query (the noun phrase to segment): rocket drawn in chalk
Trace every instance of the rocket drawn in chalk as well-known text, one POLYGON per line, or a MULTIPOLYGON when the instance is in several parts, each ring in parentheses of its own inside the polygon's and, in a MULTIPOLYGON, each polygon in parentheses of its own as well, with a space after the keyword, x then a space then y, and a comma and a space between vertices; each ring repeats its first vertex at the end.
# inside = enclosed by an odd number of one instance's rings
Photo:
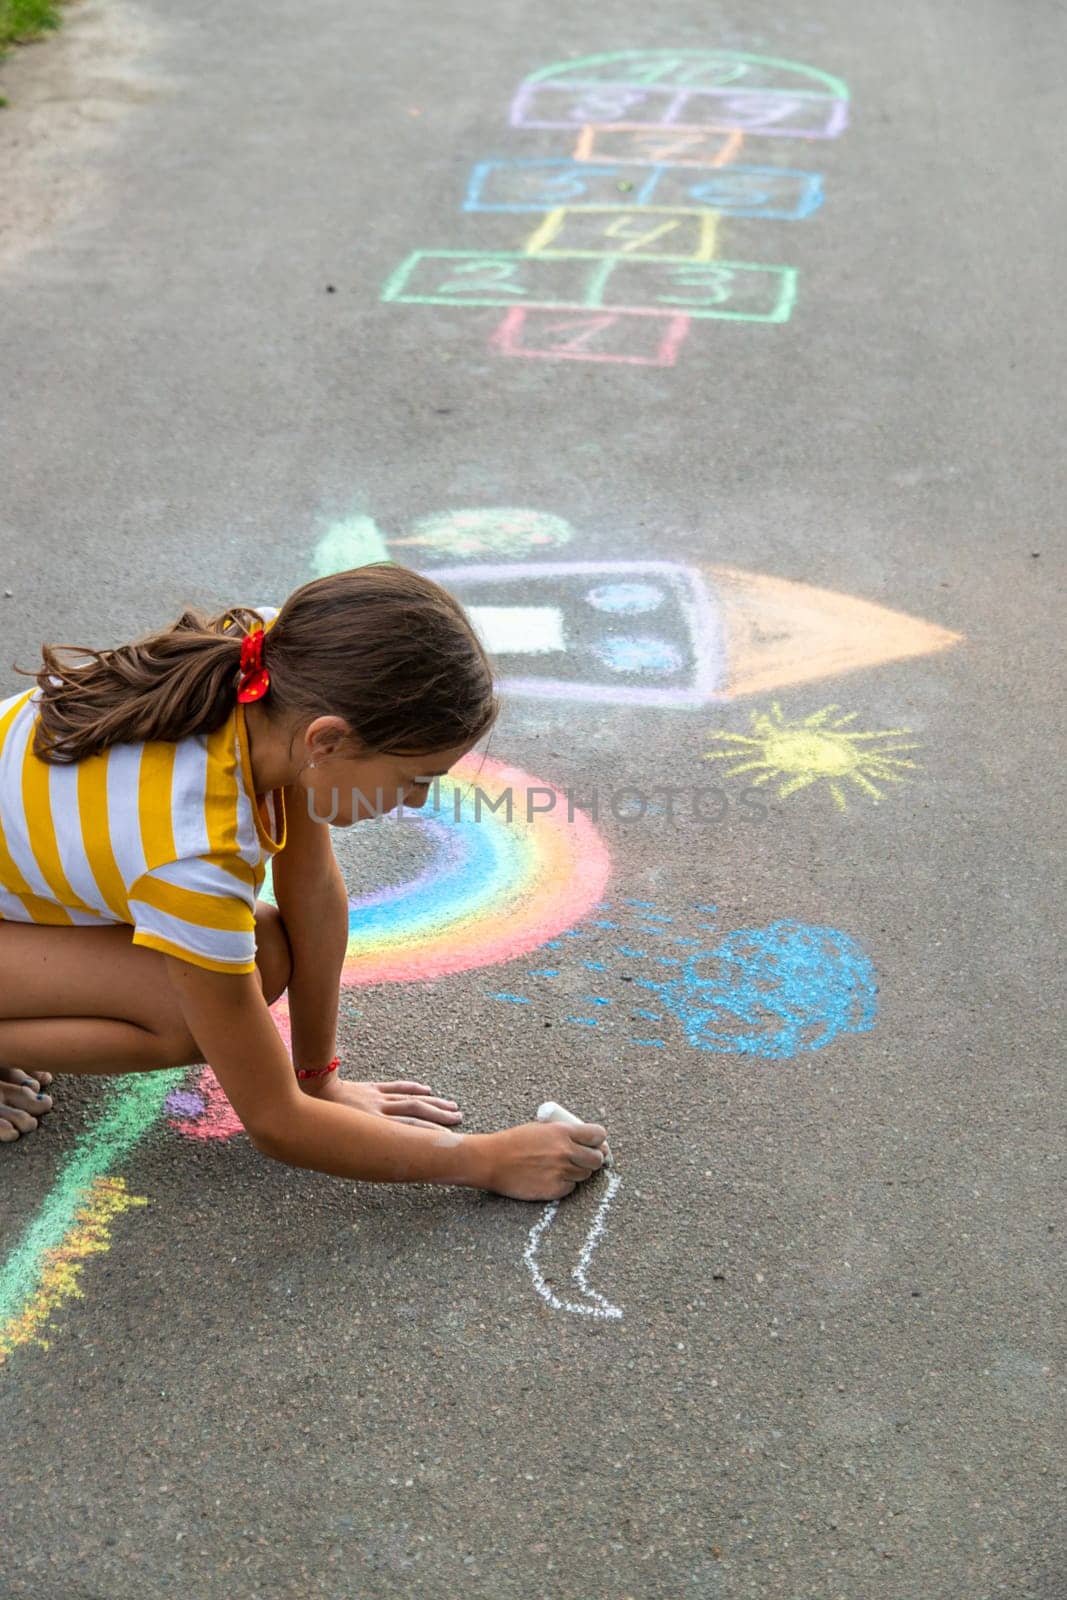
POLYGON ((651 561, 533 562, 435 567, 432 576, 457 594, 500 670, 502 691, 513 696, 669 708, 694 708, 948 649, 961 638, 949 630, 876 604, 794 581, 729 568, 651 561))

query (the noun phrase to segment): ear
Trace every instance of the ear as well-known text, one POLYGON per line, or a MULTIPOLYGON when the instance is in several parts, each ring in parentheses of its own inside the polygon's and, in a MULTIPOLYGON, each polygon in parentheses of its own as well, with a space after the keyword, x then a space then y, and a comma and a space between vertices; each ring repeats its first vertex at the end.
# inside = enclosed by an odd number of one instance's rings
POLYGON ((314 718, 304 731, 304 743, 309 759, 316 761, 353 753, 352 746, 358 743, 348 725, 342 718, 328 715, 314 718))

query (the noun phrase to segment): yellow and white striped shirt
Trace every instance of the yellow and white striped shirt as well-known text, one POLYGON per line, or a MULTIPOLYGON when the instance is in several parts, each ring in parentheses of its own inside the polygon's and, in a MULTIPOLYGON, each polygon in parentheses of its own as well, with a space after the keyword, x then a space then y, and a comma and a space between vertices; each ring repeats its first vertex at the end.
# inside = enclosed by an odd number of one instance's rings
POLYGON ((254 792, 243 706, 239 705, 218 731, 169 743, 122 744, 72 765, 52 765, 37 759, 32 749, 38 689, 0 702, 0 919, 51 925, 130 924, 134 942, 214 971, 243 974, 255 968, 254 906, 269 855, 285 846, 285 815, 281 791, 258 802, 254 792))

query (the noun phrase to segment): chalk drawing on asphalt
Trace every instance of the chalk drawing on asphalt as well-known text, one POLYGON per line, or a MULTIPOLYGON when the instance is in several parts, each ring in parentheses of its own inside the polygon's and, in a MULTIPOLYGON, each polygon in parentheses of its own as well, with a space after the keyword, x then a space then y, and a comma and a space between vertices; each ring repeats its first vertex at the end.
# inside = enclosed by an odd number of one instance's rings
POLYGON ((184 1068, 125 1077, 107 1085, 101 1105, 74 1142, 37 1214, 31 1219, 0 1266, 0 1363, 20 1344, 46 1342, 41 1335, 64 1300, 84 1297, 79 1281, 82 1259, 111 1248, 110 1221, 127 1209, 147 1203, 144 1197, 129 1195, 124 1179, 111 1176, 113 1167, 128 1156, 158 1119, 168 1092, 184 1078, 184 1068))
POLYGON ((662 1049, 682 1044, 712 1054, 749 1055, 781 1060, 822 1049, 843 1036, 871 1031, 876 1020, 878 984, 872 964, 857 942, 841 930, 781 919, 763 927, 721 931, 717 923, 658 913, 653 906, 624 901, 599 907, 610 915, 595 917, 548 944, 521 984, 512 979, 507 991, 488 991, 487 998, 511 1005, 529 1006, 532 1018, 609 1034, 613 1048, 662 1049))
POLYGON ((492 614, 492 646, 505 696, 679 709, 693 708, 943 650, 958 642, 958 634, 871 603, 796 582, 712 566, 691 566, 669 561, 562 561, 434 567, 433 576, 456 593, 476 621, 480 609, 492 614), (545 625, 536 629, 532 614, 541 608, 545 625), (508 611, 515 611, 516 628, 509 632, 508 611))
POLYGON ((464 208, 468 212, 507 213, 543 212, 552 218, 560 208, 571 214, 588 210, 623 212, 635 228, 653 205, 671 216, 688 208, 709 208, 713 217, 737 217, 799 221, 818 208, 823 198, 820 173, 786 168, 736 165, 709 171, 696 163, 650 162, 639 175, 628 169, 634 163, 603 161, 584 163, 569 159, 525 160, 496 159, 477 164, 471 176, 464 208))
POLYGON ((841 80, 805 64, 733 51, 656 49, 617 51, 551 64, 531 74, 520 87, 512 106, 511 121, 519 127, 566 127, 602 124, 770 133, 794 137, 835 137, 847 124, 849 92, 841 80))
POLYGON ((789 320, 797 294, 797 273, 792 266, 721 258, 720 227, 732 217, 795 222, 810 216, 824 202, 821 173, 763 162, 737 162, 747 140, 824 140, 836 137, 847 125, 848 91, 840 80, 802 64, 733 52, 656 50, 615 52, 543 68, 522 83, 511 105, 512 128, 573 131, 569 153, 546 157, 492 158, 475 163, 462 205, 465 213, 540 213, 543 218, 517 250, 414 250, 390 276, 381 292, 384 303, 504 309, 504 319, 488 338, 490 351, 510 357, 671 368, 695 321, 716 320, 777 323, 789 320))
POLYGON ((808 716, 788 721, 776 702, 768 713, 752 712, 750 736, 720 731, 710 737, 728 748, 708 752, 705 759, 735 762, 724 774, 728 778, 744 775, 753 786, 777 782, 777 796, 782 799, 816 784, 826 788, 838 810, 847 810, 846 784, 877 805, 884 793, 877 785, 907 782, 907 771, 917 769, 918 763, 902 754, 920 748, 908 740, 911 730, 903 728, 861 732, 849 728, 858 713, 835 716, 840 708, 832 704, 808 716))
MULTIPOLYGON (((557 1215, 561 1201, 554 1201, 545 1206, 538 1220, 530 1230, 523 1258, 532 1280, 535 1291, 550 1308, 600 1320, 619 1320, 624 1312, 589 1285, 588 1272, 593 1254, 604 1234, 606 1215, 621 1186, 622 1179, 616 1171, 608 1171, 605 1189, 571 1275, 585 1299, 579 1301, 562 1298, 554 1293, 538 1262, 538 1254, 544 1234, 550 1229, 557 1215)), ((587 1179, 582 1189, 595 1180, 587 1179)))
POLYGON ((409 550, 459 561, 491 556, 517 558, 563 548, 570 543, 575 533, 570 523, 555 514, 533 508, 504 506, 440 511, 417 519, 398 537, 385 535, 370 516, 359 513, 330 522, 316 541, 311 562, 313 574, 322 576, 379 561, 389 561, 393 550, 409 550))
POLYGON ((566 546, 573 537, 573 528, 565 519, 547 512, 524 507, 492 507, 440 512, 415 520, 408 534, 390 541, 391 548, 425 550, 458 559, 468 559, 493 555, 517 558, 566 546))

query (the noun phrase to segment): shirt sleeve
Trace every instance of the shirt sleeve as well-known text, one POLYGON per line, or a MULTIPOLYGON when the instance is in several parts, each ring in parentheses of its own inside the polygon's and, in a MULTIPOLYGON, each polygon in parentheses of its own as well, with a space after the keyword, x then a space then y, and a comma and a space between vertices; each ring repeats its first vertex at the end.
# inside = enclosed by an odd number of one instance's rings
POLYGON ((237 974, 255 971, 255 881, 252 868, 234 856, 203 856, 178 860, 155 868, 138 878, 129 892, 129 909, 134 928, 132 943, 156 950, 212 971, 237 974))

